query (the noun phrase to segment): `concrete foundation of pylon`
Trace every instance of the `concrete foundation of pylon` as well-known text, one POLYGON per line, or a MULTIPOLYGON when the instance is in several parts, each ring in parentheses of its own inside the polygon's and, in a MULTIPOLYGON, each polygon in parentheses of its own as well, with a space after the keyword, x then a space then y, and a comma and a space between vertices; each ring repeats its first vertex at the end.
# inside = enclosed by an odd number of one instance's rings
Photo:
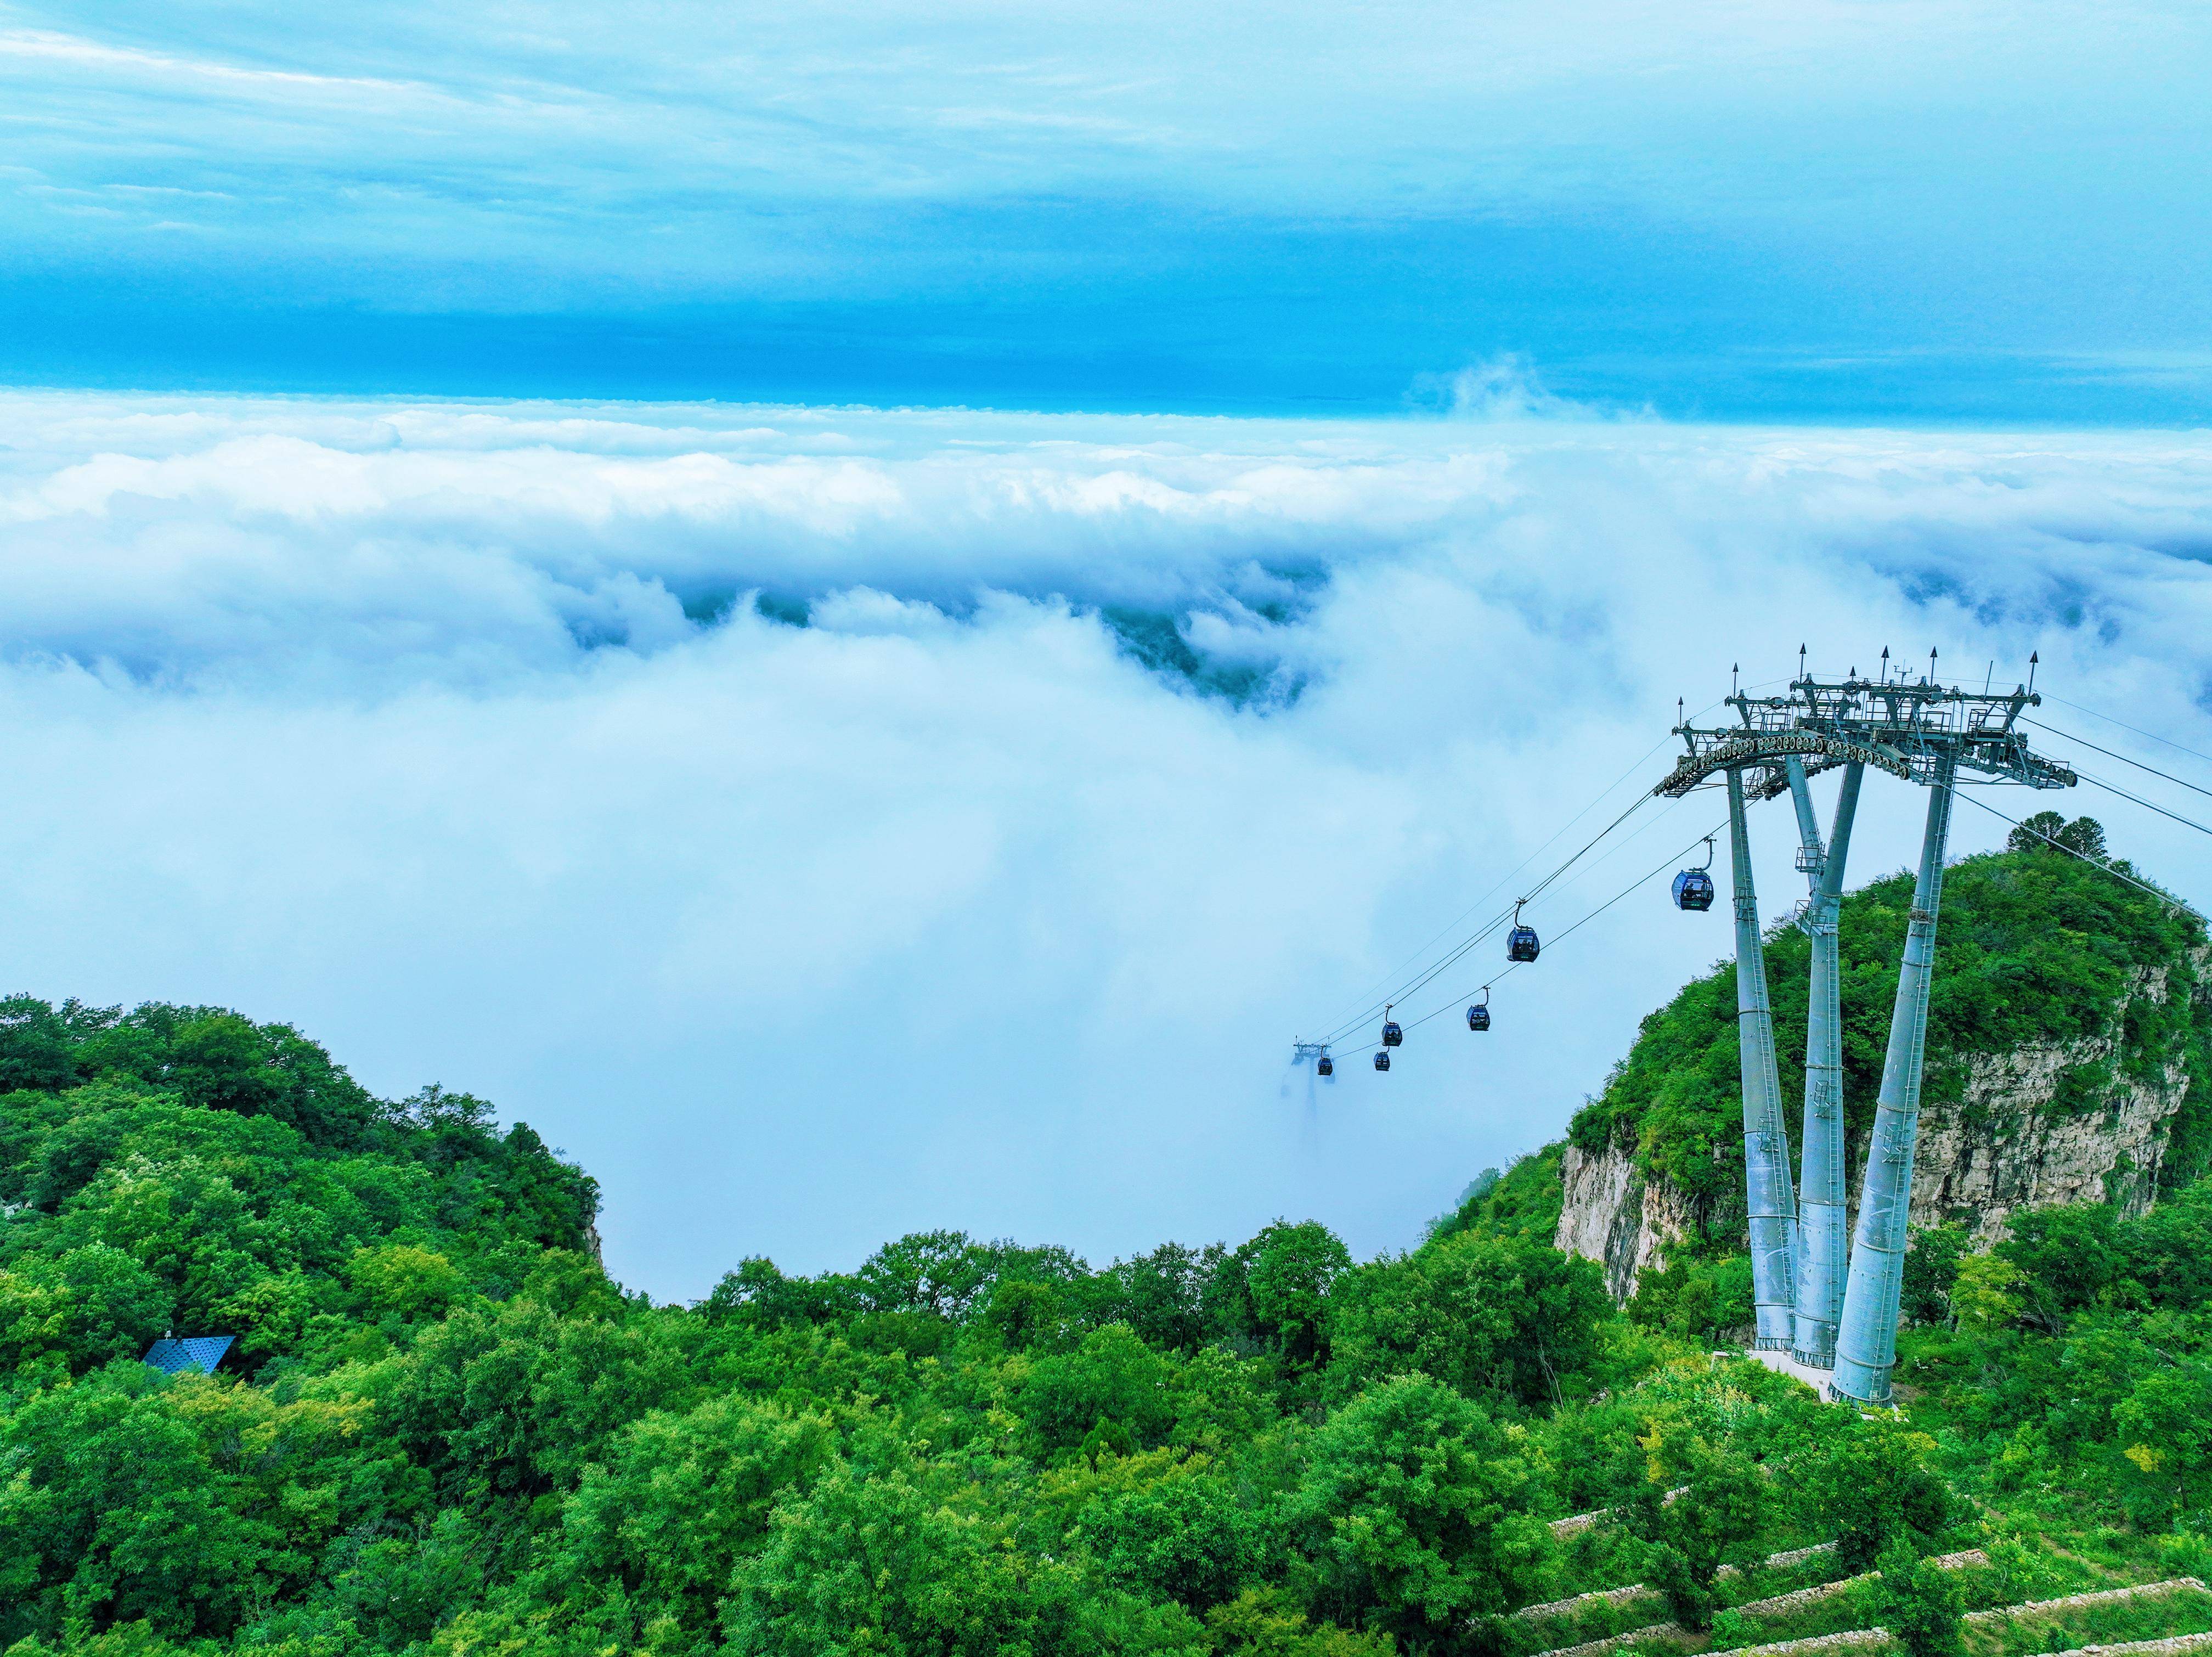
POLYGON ((1768 1349, 1752 1349, 1746 1355, 1778 1373, 1788 1375, 1802 1382, 1825 1399, 1832 1372, 1826 1368, 1817 1368, 1802 1362, 1789 1352, 1768 1349))

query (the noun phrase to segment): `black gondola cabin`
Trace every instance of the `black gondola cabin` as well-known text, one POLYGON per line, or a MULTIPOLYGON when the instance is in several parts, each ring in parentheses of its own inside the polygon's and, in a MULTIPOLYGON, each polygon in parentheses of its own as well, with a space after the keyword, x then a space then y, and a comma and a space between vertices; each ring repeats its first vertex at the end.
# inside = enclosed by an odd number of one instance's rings
POLYGON ((1702 869, 1686 869, 1677 874, 1673 885, 1674 899, 1678 907, 1683 911, 1703 911, 1710 910, 1715 899, 1716 888, 1711 876, 1702 869))

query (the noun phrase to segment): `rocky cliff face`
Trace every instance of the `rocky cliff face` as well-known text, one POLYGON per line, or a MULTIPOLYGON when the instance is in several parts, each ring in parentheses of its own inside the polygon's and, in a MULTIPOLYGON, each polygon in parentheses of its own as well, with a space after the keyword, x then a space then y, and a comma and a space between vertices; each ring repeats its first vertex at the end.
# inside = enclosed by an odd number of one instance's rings
POLYGON ((1569 1143, 1561 1164, 1564 1196, 1561 1220, 1553 1246, 1564 1252, 1590 1258, 1603 1266, 1609 1289, 1618 1301, 1633 1293, 1638 1272, 1647 1265, 1663 1264, 1666 1248, 1687 1234, 1696 1218, 1692 1206, 1677 1189, 1664 1180, 1648 1181, 1635 1164, 1632 1148, 1610 1141, 1600 1153, 1589 1154, 1569 1143))
MULTIPOLYGON (((1963 1223, 1972 1228, 1978 1242, 1994 1241, 2015 1209, 2110 1200, 2133 1215, 2151 1207, 2177 1116, 2191 1081, 2179 1057, 2130 1075, 2121 1035, 2132 1002, 2164 1008, 2174 993, 2172 970, 2161 966, 2139 970, 2106 1034, 2078 1042, 2041 1045, 1969 1061, 1963 1097, 1957 1104, 1924 1112, 1915 1166, 1911 1213, 1916 1224, 1963 1223)), ((2197 980, 2195 1000, 2203 1001, 2212 951, 2191 952, 2197 980)))
MULTIPOLYGON (((1979 1245, 1996 1240, 2016 1209, 2094 1201, 2115 1201, 2131 1215, 2150 1208, 2191 1077, 2179 1057, 2155 1066, 2130 1065, 2126 1039, 2131 1007, 2165 1008, 2178 990, 2172 965, 2137 970, 2101 1035, 2069 1042, 2038 1044, 1966 1060, 1963 1087, 1955 1100, 1923 1107, 1915 1165, 1911 1218, 1913 1225, 1966 1224, 1979 1245)), ((1664 1264, 1668 1248, 1696 1231, 1701 1219, 1693 1203, 1664 1179, 1647 1179, 1637 1165, 1634 1145, 1615 1137, 1594 1154, 1568 1144, 1562 1161, 1563 1206, 1555 1246, 1601 1263, 1615 1298, 1626 1299, 1644 1267, 1664 1264)), ((2185 993, 2200 1011, 2212 989, 2212 948, 2191 951, 2195 983, 2185 993)), ((1854 1200, 1864 1153, 1863 1139, 1848 1148, 1854 1200)))

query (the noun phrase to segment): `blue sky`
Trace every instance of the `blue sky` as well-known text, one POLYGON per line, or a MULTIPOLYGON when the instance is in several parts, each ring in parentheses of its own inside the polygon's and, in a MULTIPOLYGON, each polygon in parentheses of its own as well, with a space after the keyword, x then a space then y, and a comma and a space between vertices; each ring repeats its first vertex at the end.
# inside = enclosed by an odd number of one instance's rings
POLYGON ((2200 423, 2212 404, 2212 17, 2202 5, 1905 0, 1680 6, 1510 2, 1486 5, 429 6, 0 8, 0 381, 58 385, 790 399, 1328 414, 1420 407, 1434 376, 1510 355, 1570 398, 1680 417, 2062 423, 2200 423))
MULTIPOLYGON (((656 1295, 696 1295, 744 1256, 845 1268, 900 1231, 950 1226, 1112 1254, 1319 1216, 1363 1252, 1409 1243, 1480 1169, 1555 1136, 1656 1005, 1723 951, 1726 920, 1625 899, 1498 998, 1492 1038, 1411 1042, 1394 1072, 1313 1090, 1285 1056, 1584 807, 1637 787, 1676 712, 1747 679, 1924 655, 2007 676, 2039 649, 2045 687, 2212 753, 2212 8, 1964 0, 1316 5, 143 4, 0 4, 0 920, 12 991, 225 1005, 297 1024, 389 1096, 436 1080, 532 1122, 604 1180, 610 1265, 656 1295)), ((1709 826, 1689 804, 1543 899, 1553 935, 1709 826)), ((2141 809, 2089 801, 2124 852, 2205 905, 2202 836, 2141 809)), ((1918 806, 1895 792, 1863 807, 1855 859, 1870 877, 1911 856, 1918 806)), ((1788 822, 1758 830, 1771 909, 1793 896, 1788 822)), ((1967 809, 1958 850, 1999 842, 2002 821, 1967 809)))

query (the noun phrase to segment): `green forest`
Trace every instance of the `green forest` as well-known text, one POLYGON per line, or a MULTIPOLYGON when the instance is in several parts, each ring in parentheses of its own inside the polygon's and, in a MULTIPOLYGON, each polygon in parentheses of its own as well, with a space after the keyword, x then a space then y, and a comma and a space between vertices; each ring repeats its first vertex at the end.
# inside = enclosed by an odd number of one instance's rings
MULTIPOLYGON (((2182 1065, 2193 1081, 2156 1186, 2025 1215, 1986 1253, 1948 1224, 1916 1240, 1896 1414, 1859 1414, 1729 1351, 1748 1276, 1729 1246, 1735 1087, 1731 972, 1704 978, 1658 1014, 1572 1130, 1579 1143, 1616 1139, 1704 1202, 1702 1232, 1616 1307, 1594 1264, 1555 1252, 1558 1147, 1482 1181, 1411 1251, 1361 1263, 1322 1224, 1279 1221, 1239 1244, 1170 1245, 1097 1268, 1062 1250, 933 1233, 890 1241, 849 1273, 798 1277, 748 1258, 695 1305, 657 1305, 611 1281, 598 1262, 593 1181, 480 1099, 434 1087, 400 1102, 374 1099, 306 1035, 218 1008, 0 1002, 0 1640, 11 1657, 59 1653, 605 1657, 633 1652, 826 1657, 1039 1657, 1119 1652, 1273 1657, 1717 1652, 1836 1634, 1927 1657, 2005 1657, 2212 1630, 2212 1209, 2204 1000, 2192 976, 2158 1010, 2124 993, 2146 966, 2193 973, 2204 959, 2203 923, 2079 861, 2023 849, 1960 863, 1946 897, 1931 1093, 1977 1052, 2106 1033, 2113 1056, 2063 1101, 2090 1112, 2133 1067, 2182 1065), (165 1331, 238 1337, 218 1373, 163 1375, 139 1357, 165 1331)), ((1851 897, 1844 937, 1854 1119, 1869 1110, 1906 892, 1893 879, 1851 897)), ((1776 932, 1772 970, 1784 1028, 1802 1000, 1802 941, 1776 932)))

